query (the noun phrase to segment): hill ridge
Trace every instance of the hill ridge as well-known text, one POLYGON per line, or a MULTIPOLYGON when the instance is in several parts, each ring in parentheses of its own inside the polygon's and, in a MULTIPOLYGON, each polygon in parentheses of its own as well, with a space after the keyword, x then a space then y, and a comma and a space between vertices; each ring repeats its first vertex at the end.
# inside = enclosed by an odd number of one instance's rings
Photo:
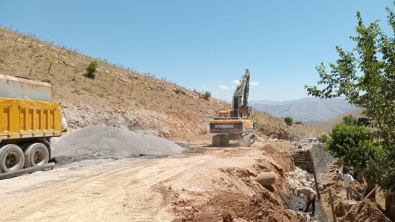
POLYGON ((252 101, 252 107, 270 114, 277 117, 290 117, 294 119, 294 121, 301 122, 308 124, 315 123, 327 120, 335 117, 356 107, 351 105, 343 98, 326 99, 312 98, 302 98, 304 99, 285 101, 280 102, 266 101, 252 101))

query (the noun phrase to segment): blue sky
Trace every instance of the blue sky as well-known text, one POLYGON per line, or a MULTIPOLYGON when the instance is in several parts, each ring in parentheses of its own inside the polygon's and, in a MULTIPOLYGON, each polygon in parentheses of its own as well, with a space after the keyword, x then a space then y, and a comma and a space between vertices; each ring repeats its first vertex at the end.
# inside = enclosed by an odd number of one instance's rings
POLYGON ((226 0, 166 0, 126 0, 122 1, 82 0, 55 1, 51 0, 0 0, 0 25, 25 33, 34 34, 38 37, 58 45, 63 45, 95 58, 102 58, 144 73, 154 74, 158 79, 165 78, 191 90, 210 91, 213 97, 230 101, 237 82, 248 68, 251 74, 250 100, 262 100, 285 101, 307 97, 304 85, 315 85, 320 78, 314 68, 321 63, 335 62, 337 58, 335 46, 339 45, 350 51, 355 44, 348 37, 355 34, 356 12, 360 11, 364 20, 367 24, 379 19, 381 27, 388 31, 385 6, 395 9, 392 1, 386 0, 339 0, 323 1, 311 0, 289 1, 281 0, 277 1, 255 0, 244 1, 226 0))

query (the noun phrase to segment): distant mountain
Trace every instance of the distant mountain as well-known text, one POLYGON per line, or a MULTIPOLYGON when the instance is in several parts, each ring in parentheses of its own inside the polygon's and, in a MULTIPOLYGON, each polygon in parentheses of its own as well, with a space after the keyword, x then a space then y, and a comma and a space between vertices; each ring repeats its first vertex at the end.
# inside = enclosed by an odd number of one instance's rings
POLYGON ((343 117, 351 115, 357 118, 359 118, 361 117, 362 109, 360 108, 356 108, 344 113, 339 115, 332 119, 327 120, 319 123, 312 124, 313 127, 319 130, 331 132, 334 125, 339 123, 343 121, 343 117))
POLYGON ((277 117, 289 117, 293 118, 294 122, 302 122, 306 124, 316 123, 331 119, 339 115, 355 108, 355 106, 351 105, 343 98, 326 99, 312 98, 302 98, 304 99, 285 101, 279 102, 267 100, 260 100, 250 101, 251 106, 256 109, 270 114, 277 117))

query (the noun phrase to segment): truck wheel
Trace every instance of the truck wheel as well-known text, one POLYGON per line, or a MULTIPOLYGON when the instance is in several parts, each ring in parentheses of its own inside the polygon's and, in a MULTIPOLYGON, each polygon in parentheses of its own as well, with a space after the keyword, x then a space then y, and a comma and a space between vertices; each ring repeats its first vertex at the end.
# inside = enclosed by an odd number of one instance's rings
POLYGON ((9 144, 0 148, 0 169, 3 173, 17 171, 23 168, 24 162, 24 157, 22 149, 18 146, 14 144, 9 144))
POLYGON ((44 144, 40 143, 34 143, 27 147, 27 148, 25 151, 25 161, 24 166, 25 168, 30 167, 32 167, 42 165, 48 163, 49 159, 49 153, 47 148, 44 144))

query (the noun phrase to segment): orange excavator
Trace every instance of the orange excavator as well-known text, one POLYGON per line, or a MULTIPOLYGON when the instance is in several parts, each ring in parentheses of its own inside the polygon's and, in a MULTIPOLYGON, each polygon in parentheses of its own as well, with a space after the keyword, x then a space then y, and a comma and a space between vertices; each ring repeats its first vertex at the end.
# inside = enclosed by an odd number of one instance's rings
POLYGON ((246 73, 242 77, 239 84, 236 89, 233 96, 232 104, 233 110, 219 111, 219 116, 210 121, 210 133, 215 134, 212 139, 213 146, 225 146, 229 145, 229 140, 234 140, 238 141, 241 146, 249 146, 254 143, 255 139, 255 135, 253 135, 253 123, 251 119, 251 108, 248 104, 249 84, 250 78, 250 74, 248 69, 246 69, 246 73))

